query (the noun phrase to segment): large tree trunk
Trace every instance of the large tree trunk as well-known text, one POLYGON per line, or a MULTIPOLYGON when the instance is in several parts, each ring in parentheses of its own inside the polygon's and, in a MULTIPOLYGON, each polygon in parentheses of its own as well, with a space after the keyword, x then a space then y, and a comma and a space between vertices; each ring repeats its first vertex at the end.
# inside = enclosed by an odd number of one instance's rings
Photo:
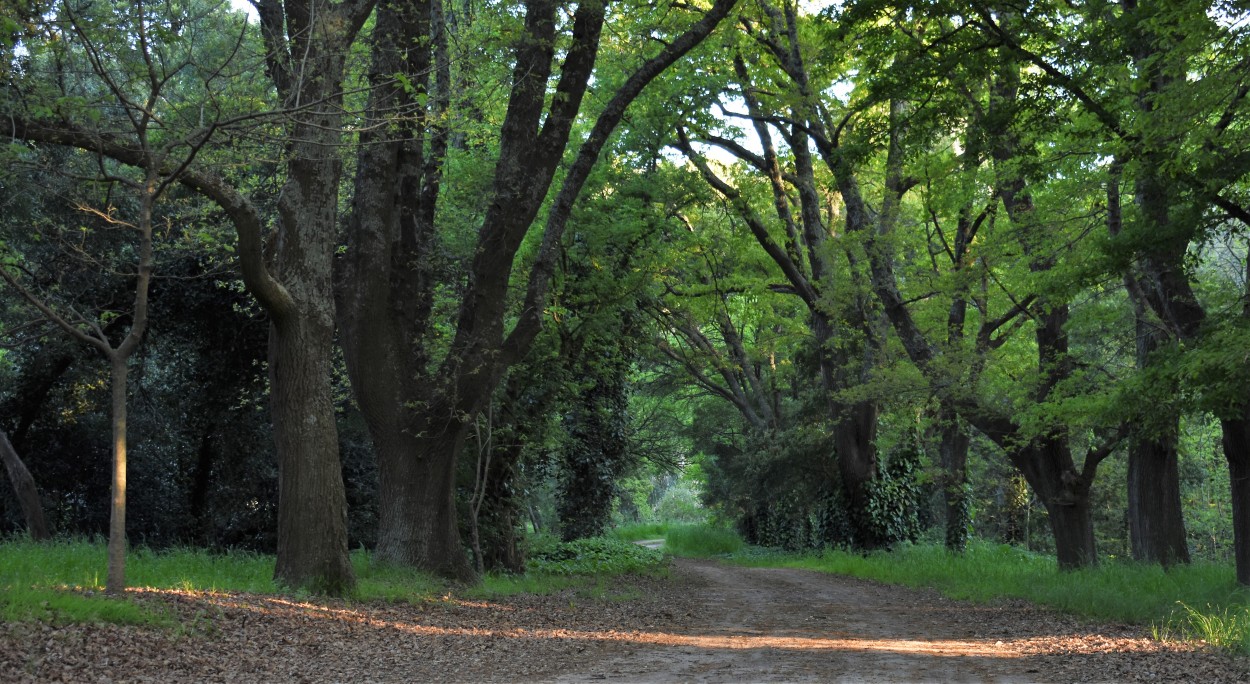
POLYGON ((1066 437, 1039 438, 1025 448, 1012 452, 1012 460, 1042 502, 1048 513, 1049 522, 1054 538, 1059 569, 1070 570, 1097 565, 1097 556, 1089 497, 1090 477, 1079 474, 1075 469, 1066 437))
POLYGON ((279 470, 278 548, 275 578, 288 586, 308 588, 316 592, 340 595, 354 587, 355 577, 348 555, 346 501, 339 456, 337 428, 329 384, 333 320, 310 312, 282 322, 276 321, 271 328, 270 351, 271 409, 279 470))
POLYGON ((1052 500, 1044 503, 1047 509, 1050 526, 1054 536, 1058 566, 1062 570, 1075 570, 1097 565, 1096 547, 1093 532, 1091 512, 1088 496, 1063 501, 1052 500))
POLYGON ((275 263, 270 274, 261 258, 257 226, 239 232, 244 279, 271 316, 270 347, 271 410, 279 467, 278 555, 274 578, 288 585, 334 594, 347 593, 356 585, 347 547, 346 508, 331 389, 335 306, 332 265, 337 246, 339 190, 342 168, 343 81, 349 49, 373 7, 373 0, 344 0, 332 4, 314 0, 255 0, 266 49, 266 69, 289 111, 286 158, 287 177, 278 200, 279 216, 275 263))
POLYGON ((462 545, 455 502, 455 482, 458 456, 466 441, 467 425, 455 420, 429 426, 419 433, 402 433, 378 448, 380 497, 380 514, 376 553, 379 560, 415 567, 443 576, 464 581, 473 581, 477 578, 462 545))
POLYGON ((858 547, 866 549, 876 548, 887 542, 872 522, 869 513, 872 491, 871 486, 876 476, 877 465, 875 441, 879 411, 877 403, 872 401, 850 404, 835 403, 834 424, 834 441, 839 472, 848 501, 850 518, 853 528, 854 542, 858 547))
POLYGON ((50 534, 36 484, 31 474, 12 445, 6 433, 0 430, 0 455, 27 525, 28 533, 33 540, 40 541, 48 539, 50 534))
POLYGON ((1130 446, 1128 457, 1128 501, 1129 529, 1133 559, 1140 561, 1159 563, 1165 567, 1190 561, 1182 510, 1179 484, 1176 431, 1158 437, 1135 440, 1130 446))
POLYGON ((1235 560, 1237 583, 1250 586, 1250 413, 1239 419, 1221 421, 1223 444, 1230 475, 1235 560))

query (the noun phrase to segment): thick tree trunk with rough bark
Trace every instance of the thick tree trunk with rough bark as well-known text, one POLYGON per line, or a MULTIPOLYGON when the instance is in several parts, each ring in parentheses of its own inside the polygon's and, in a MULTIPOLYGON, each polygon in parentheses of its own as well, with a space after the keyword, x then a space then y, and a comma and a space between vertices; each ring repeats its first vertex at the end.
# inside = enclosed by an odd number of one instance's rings
POLYGON ((1056 555, 1060 569, 1070 570, 1097 565, 1097 557, 1089 495, 1089 479, 1076 471, 1066 438, 1038 438, 1032 444, 1011 453, 1012 460, 1042 502, 1047 512, 1056 547, 1056 555))
POLYGON ((333 326, 324 316, 305 314, 272 324, 270 346, 271 410, 279 470, 278 548, 275 578, 286 585, 334 595, 344 594, 354 588, 355 576, 348 555, 346 501, 339 456, 337 429, 329 384, 333 326))
POLYGON ((475 581, 476 575, 461 542, 455 500, 456 457, 464 446, 468 427, 459 421, 452 420, 439 424, 427 425, 421 433, 392 442, 397 448, 379 448, 380 517, 376 553, 379 560, 420 568, 441 576, 466 581, 475 581))
POLYGON ((1158 437, 1133 440, 1128 449, 1128 520, 1133 560, 1160 564, 1166 567, 1190 561, 1182 510, 1178 470, 1176 431, 1158 437))
POLYGON ((48 539, 50 534, 39 493, 33 477, 11 443, 6 433, 0 430, 0 455, 27 525, 28 534, 33 540, 40 541, 48 539))
POLYGON ((287 585, 332 594, 350 593, 356 582, 348 554, 345 499, 330 382, 335 323, 335 305, 332 265, 337 246, 339 187, 342 168, 343 79, 348 50, 373 7, 373 0, 348 0, 331 4, 313 0, 259 0, 256 4, 266 48, 267 72, 291 113, 288 122, 287 177, 278 201, 279 218, 275 262, 270 274, 262 260, 256 225, 240 232, 240 252, 246 283, 271 316, 270 352, 271 410, 279 467, 278 555, 274 578, 287 585))

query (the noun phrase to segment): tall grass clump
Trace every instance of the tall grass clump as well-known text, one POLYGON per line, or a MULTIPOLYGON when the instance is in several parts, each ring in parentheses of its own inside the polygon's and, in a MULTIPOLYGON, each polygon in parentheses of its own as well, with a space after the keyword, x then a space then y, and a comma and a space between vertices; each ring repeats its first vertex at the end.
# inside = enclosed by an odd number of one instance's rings
POLYGON ((707 557, 734 554, 744 549, 744 543, 735 531, 707 525, 683 525, 671 527, 665 536, 665 549, 674 555, 694 557, 707 557))
POLYGON ((1178 603, 1178 607, 1168 618, 1157 623, 1153 629, 1155 637, 1161 639, 1200 640, 1219 648, 1250 656, 1250 608, 1245 605, 1217 607, 1209 604, 1204 609, 1196 609, 1184 603, 1178 603))
POLYGON ((408 567, 380 562, 367 550, 359 549, 351 553, 351 558, 357 578, 357 587, 352 599, 364 601, 374 600, 399 601, 414 603, 430 599, 439 594, 444 587, 442 581, 427 573, 408 567))

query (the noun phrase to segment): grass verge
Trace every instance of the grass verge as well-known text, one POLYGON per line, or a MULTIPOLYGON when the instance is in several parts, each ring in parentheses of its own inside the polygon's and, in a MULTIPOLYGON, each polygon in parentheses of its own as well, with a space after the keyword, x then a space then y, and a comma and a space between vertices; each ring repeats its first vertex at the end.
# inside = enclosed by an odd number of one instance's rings
MULTIPOLYGON (((11 621, 36 619, 54 623, 99 621, 128 624, 169 625, 170 617, 122 597, 108 596, 102 593, 106 568, 105 544, 76 539, 37 543, 24 539, 11 539, 0 543, 0 620, 11 621)), ((230 590, 273 593, 276 589, 272 580, 272 559, 249 553, 214 554, 197 549, 174 549, 157 553, 146 549, 136 549, 129 553, 127 559, 127 581, 130 586, 180 590, 230 590)))
POLYGON ((682 525, 670 527, 665 536, 665 549, 675 555, 702 558, 732 554, 742 551, 745 543, 735 532, 722 528, 704 525, 682 525))
POLYGON ((613 537, 628 542, 665 538, 670 524, 663 522, 655 523, 637 523, 615 527, 608 534, 613 537))
MULTIPOLYGON (((176 627, 173 617, 126 596, 114 597, 102 593, 107 568, 105 543, 79 539, 37 543, 21 538, 0 541, 0 621, 40 620, 54 624, 100 622, 176 627)), ((488 575, 480 586, 454 589, 457 595, 487 598, 523 593, 548 594, 572 588, 577 596, 616 599, 606 578, 623 573, 662 571, 664 555, 611 536, 564 543, 548 536, 531 540, 529 572, 522 576, 488 575)), ((228 591, 267 594, 286 593, 273 582, 273 556, 243 552, 215 553, 198 549, 170 549, 157 552, 141 548, 129 551, 127 559, 127 582, 130 587, 187 591, 228 591)), ((436 600, 452 591, 444 581, 414 569, 376 562, 368 552, 359 549, 351 555, 358 582, 352 601, 397 601, 418 602, 436 600)))
POLYGON ((733 560, 744 565, 803 568, 917 587, 933 587, 951 598, 984 602, 1000 597, 1019 598, 1091 619, 1151 626, 1157 638, 1201 639, 1225 649, 1250 655, 1250 591, 1238 586, 1231 566, 1199 562, 1165 571, 1157 565, 1110 562, 1093 569, 1059 573, 1053 558, 1033 554, 1005 545, 974 542, 962 556, 935 545, 905 545, 893 551, 861 554, 833 550, 805 555, 747 552, 736 555, 733 560))

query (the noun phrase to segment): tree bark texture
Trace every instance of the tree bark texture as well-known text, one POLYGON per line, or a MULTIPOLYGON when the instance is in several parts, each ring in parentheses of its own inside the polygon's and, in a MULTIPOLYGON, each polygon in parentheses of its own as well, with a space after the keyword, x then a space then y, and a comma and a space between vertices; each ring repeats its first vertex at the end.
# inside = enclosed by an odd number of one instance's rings
MULTIPOLYGON (((1190 559, 1184 522, 1178 468, 1179 417, 1166 405, 1160 408, 1145 408, 1148 412, 1161 410, 1169 414, 1161 421, 1154 420, 1150 423, 1161 423, 1159 430, 1135 437, 1129 444, 1128 455, 1127 492, 1129 533, 1133 558, 1138 561, 1158 563, 1166 567, 1179 563, 1188 563, 1190 559)), ((1144 302, 1136 302, 1137 362, 1139 369, 1146 369, 1151 362, 1150 354, 1166 341, 1167 335, 1148 320, 1144 302)))
POLYGON ((378 448, 380 493, 378 535, 376 553, 380 560, 423 569, 441 576, 466 581, 475 581, 476 575, 461 543, 455 499, 456 455, 464 448, 468 426, 456 420, 449 420, 442 424, 429 426, 417 436, 406 437, 400 443, 378 448))
POLYGON ((1234 537, 1234 553, 1237 583, 1250 587, 1250 410, 1240 418, 1221 420, 1222 438, 1225 454, 1229 469, 1232 504, 1232 518, 1234 537))
POLYGON ((970 444, 970 435, 954 410, 943 404, 939 416, 940 433, 939 454, 943 475, 942 483, 945 512, 945 545, 951 551, 962 552, 966 549, 970 527, 969 493, 967 489, 967 457, 970 444))
POLYGON ((278 542, 275 578, 286 585, 333 595, 347 593, 355 584, 355 575, 348 556, 346 500, 339 457, 337 428, 329 384, 333 326, 324 316, 302 315, 271 325, 270 354, 271 411, 279 472, 278 542))
POLYGON ((28 533, 33 540, 40 541, 48 539, 50 534, 39 493, 34 479, 4 431, 0 430, 0 455, 27 525, 28 533))
POLYGON ((274 578, 285 584, 331 594, 348 593, 356 584, 348 554, 345 495, 330 384, 335 323, 335 305, 332 265, 337 243, 344 68, 348 50, 374 4, 369 0, 348 0, 333 4, 315 0, 262 0, 256 4, 267 51, 267 72, 291 113, 288 122, 287 177, 278 201, 279 218, 273 274, 266 273, 254 232, 240 229, 240 251, 246 283, 271 316, 270 347, 271 413, 279 470, 278 555, 274 578))
POLYGON ((1048 514, 1048 520, 1055 542, 1058 565, 1061 570, 1073 570, 1098 564, 1089 497, 1089 478, 1076 471, 1066 438, 1043 438, 1037 439, 1027 447, 1010 452, 1011 459, 1040 499, 1048 514))
POLYGON ((1133 560, 1160 564, 1166 567, 1190 561, 1182 512, 1177 461, 1176 432, 1159 437, 1134 440, 1130 445, 1128 455, 1128 519, 1133 560))
MULTIPOLYGON (((346 500, 340 465, 336 419, 330 387, 334 331, 334 304, 330 263, 334 252, 339 164, 334 154, 326 154, 337 142, 337 117, 296 127, 296 140, 309 140, 295 145, 287 182, 278 203, 281 220, 278 249, 278 277, 291 297, 290 308, 272 315, 270 347, 271 412, 279 464, 278 558, 274 576, 288 585, 334 594, 349 591, 356 581, 348 556, 346 525, 346 500)), ((336 72, 329 68, 326 77, 331 79, 336 72)))

